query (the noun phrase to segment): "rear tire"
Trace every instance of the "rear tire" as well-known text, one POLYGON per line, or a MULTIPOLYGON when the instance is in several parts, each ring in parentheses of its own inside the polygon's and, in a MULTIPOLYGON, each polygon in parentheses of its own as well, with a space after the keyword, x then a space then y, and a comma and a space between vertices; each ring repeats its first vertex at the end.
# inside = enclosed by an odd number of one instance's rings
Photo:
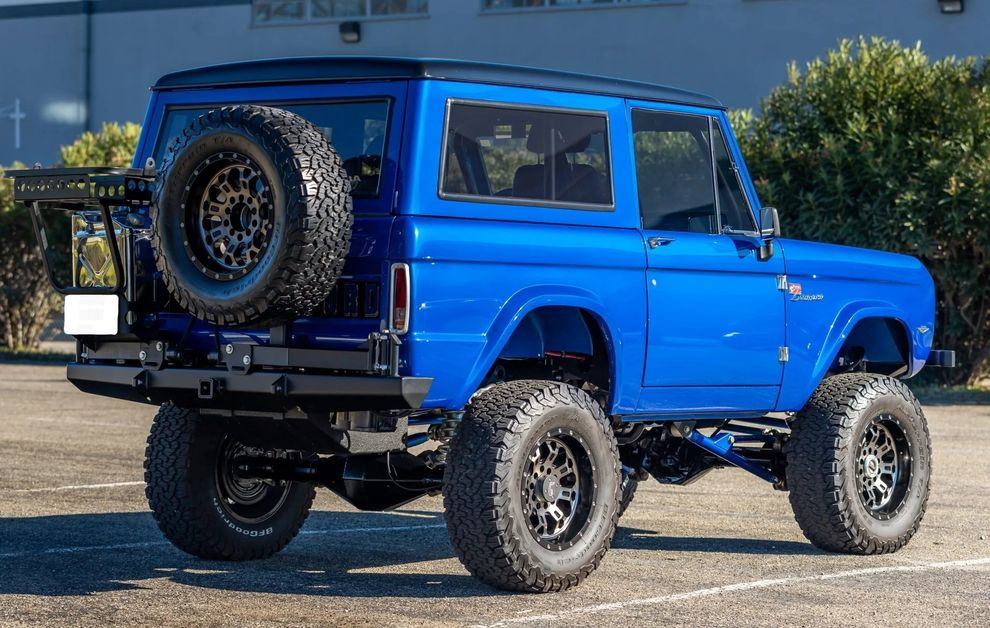
POLYGON ((221 419, 201 419, 197 410, 164 404, 155 418, 147 443, 145 466, 146 494, 153 514, 162 532, 178 548, 199 558, 238 561, 266 558, 281 550, 295 537, 307 517, 315 495, 313 483, 241 480, 232 473, 230 460, 243 449, 227 432, 221 419))
POLYGON ((494 385, 474 398, 453 438, 444 477, 444 505, 448 532, 455 551, 469 572, 488 584, 501 589, 530 592, 560 591, 579 584, 598 567, 612 540, 618 516, 620 469, 616 439, 601 406, 583 391, 563 383, 544 381, 515 381, 494 385))
POLYGON ((854 554, 881 554, 895 551, 907 544, 919 527, 927 505, 931 464, 930 438, 922 408, 910 390, 900 381, 890 377, 865 373, 851 373, 833 376, 824 380, 794 422, 791 435, 784 448, 787 463, 786 474, 794 516, 806 537, 819 548, 829 551, 854 554))
POLYGON ((200 319, 221 325, 271 325, 309 315, 323 304, 341 273, 348 250, 353 220, 349 180, 340 157, 322 131, 301 116, 275 108, 252 105, 220 107, 201 116, 172 142, 161 165, 152 211, 155 263, 169 292, 184 309, 200 319))

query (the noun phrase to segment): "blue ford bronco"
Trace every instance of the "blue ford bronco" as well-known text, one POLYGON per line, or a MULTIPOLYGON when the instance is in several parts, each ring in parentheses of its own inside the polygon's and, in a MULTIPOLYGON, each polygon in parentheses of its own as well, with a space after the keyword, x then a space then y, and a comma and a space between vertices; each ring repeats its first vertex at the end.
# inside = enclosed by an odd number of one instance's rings
POLYGON ((29 169, 13 173, 16 198, 29 205, 52 282, 65 296, 65 330, 79 340, 67 377, 82 391, 160 405, 148 439, 144 473, 150 506, 165 537, 189 554, 210 559, 241 560, 270 557, 299 533, 320 484, 361 510, 389 510, 424 495, 442 493, 450 542, 467 569, 490 586, 519 591, 555 591, 577 585, 599 565, 640 480, 683 486, 715 468, 738 467, 789 493, 797 524, 812 543, 829 551, 868 554, 896 551, 916 533, 925 510, 932 459, 923 409, 903 381, 930 365, 952 366, 954 352, 932 350, 935 299, 932 278, 912 257, 780 238, 776 209, 761 207, 722 104, 709 97, 663 86, 525 68, 422 59, 335 57, 244 62, 165 75, 154 87, 133 168, 29 169))

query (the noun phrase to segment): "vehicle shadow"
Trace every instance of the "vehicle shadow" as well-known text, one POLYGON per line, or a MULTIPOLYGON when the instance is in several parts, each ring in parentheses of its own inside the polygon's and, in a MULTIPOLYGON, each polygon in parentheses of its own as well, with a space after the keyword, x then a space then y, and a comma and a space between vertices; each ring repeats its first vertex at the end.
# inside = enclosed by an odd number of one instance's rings
POLYGON ((269 559, 242 563, 201 560, 179 551, 164 539, 149 512, 88 514, 0 519, 0 593, 54 596, 77 595, 148 587, 150 581, 163 579, 183 585, 232 591, 351 597, 454 597, 489 596, 501 594, 470 577, 458 564, 436 565, 430 562, 454 559, 440 513, 418 513, 414 516, 358 512, 312 512, 300 535, 284 551, 269 559))
POLYGON ((768 555, 826 555, 824 551, 818 549, 810 543, 780 540, 710 537, 674 537, 659 535, 654 531, 629 528, 619 526, 612 544, 613 548, 636 550, 645 550, 661 552, 693 552, 768 555))
MULTIPOLYGON (((185 554, 164 540, 149 512, 85 514, 0 519, 0 594, 62 596, 145 588, 156 579, 196 587, 233 591, 343 597, 478 597, 504 595, 472 578, 454 559, 440 513, 423 513, 313 512, 299 537, 277 556, 266 560, 240 563, 201 560, 185 554)), ((779 555, 818 553, 812 546, 795 542, 726 538, 683 538, 662 536, 653 531, 619 527, 612 548, 664 552, 717 552, 779 555)))

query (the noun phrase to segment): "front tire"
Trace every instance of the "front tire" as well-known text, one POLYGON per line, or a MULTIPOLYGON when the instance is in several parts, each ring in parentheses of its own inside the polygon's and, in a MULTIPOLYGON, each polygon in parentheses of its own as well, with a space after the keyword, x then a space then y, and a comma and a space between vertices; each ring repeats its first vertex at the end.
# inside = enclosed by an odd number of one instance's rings
POLYGON ((900 381, 890 377, 865 373, 848 373, 825 379, 793 423, 791 435, 784 449, 787 464, 786 473, 794 515, 806 537, 819 548, 829 551, 854 554, 878 554, 896 551, 908 543, 919 527, 927 505, 931 464, 930 436, 921 406, 909 389, 900 381))
POLYGON ((165 403, 155 417, 147 443, 145 466, 146 494, 153 514, 162 532, 179 549, 203 559, 237 561, 266 558, 281 550, 295 537, 307 517, 315 495, 315 489, 312 483, 267 481, 239 478, 233 471, 232 459, 246 451, 226 429, 221 419, 202 419, 196 410, 165 403))
POLYGON ((530 592, 560 591, 580 583, 597 568, 612 541, 618 516, 621 475, 616 439, 601 406, 582 390, 561 383, 545 381, 515 381, 494 385, 474 398, 453 439, 444 478, 444 505, 448 532, 455 551, 469 572, 488 584, 501 589, 530 592))

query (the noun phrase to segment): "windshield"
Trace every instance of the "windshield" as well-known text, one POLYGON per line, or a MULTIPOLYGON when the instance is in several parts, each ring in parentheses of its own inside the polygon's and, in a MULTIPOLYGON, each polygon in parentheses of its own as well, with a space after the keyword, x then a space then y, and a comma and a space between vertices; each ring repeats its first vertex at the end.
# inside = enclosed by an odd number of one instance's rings
MULTIPOLYGON (((345 168, 351 179, 352 196, 377 197, 380 192, 380 178, 388 123, 389 100, 382 100, 314 103, 300 104, 275 104, 271 105, 300 115, 319 127, 328 137, 343 160, 345 168)), ((155 162, 160 164, 171 141, 182 134, 183 130, 199 116, 214 108, 210 106, 184 108, 170 108, 166 113, 165 119, 154 154, 155 162)))

